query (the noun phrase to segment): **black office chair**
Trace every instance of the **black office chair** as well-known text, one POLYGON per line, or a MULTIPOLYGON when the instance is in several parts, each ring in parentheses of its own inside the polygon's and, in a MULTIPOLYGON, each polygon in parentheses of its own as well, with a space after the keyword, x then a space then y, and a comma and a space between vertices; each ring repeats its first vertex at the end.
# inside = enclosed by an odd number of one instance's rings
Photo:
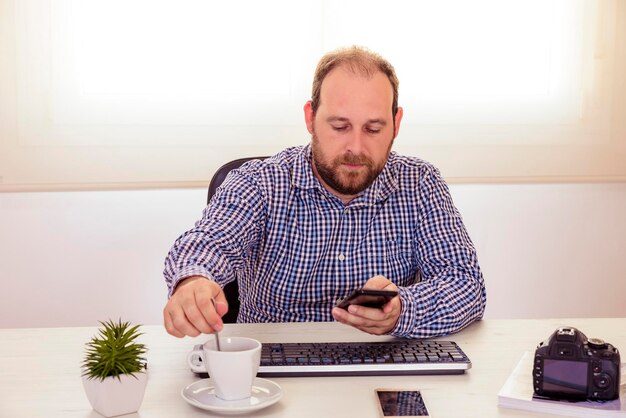
MULTIPOLYGON (((262 160, 268 157, 248 157, 234 160, 227 163, 222 166, 216 171, 209 184, 207 198, 207 204, 208 204, 218 188, 224 181, 231 170, 238 168, 247 161, 257 159, 262 160)), ((228 283, 223 290, 230 309, 222 318, 225 323, 236 323, 240 307, 239 296, 239 289, 237 281, 235 281, 228 283)))

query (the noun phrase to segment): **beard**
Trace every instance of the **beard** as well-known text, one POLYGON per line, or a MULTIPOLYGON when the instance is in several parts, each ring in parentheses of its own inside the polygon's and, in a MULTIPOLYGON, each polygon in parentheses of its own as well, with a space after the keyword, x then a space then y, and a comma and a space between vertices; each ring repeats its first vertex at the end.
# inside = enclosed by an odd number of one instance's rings
POLYGON ((327 157, 322 150, 317 137, 313 132, 312 139, 312 159, 318 174, 325 183, 333 189, 343 195, 355 195, 362 192, 370 186, 382 171, 386 162, 388 156, 391 149, 391 143, 385 158, 380 164, 376 164, 373 160, 361 155, 356 155, 350 152, 348 152, 332 160, 327 157), (362 165, 362 170, 345 171, 342 167, 343 164, 347 164, 362 165))

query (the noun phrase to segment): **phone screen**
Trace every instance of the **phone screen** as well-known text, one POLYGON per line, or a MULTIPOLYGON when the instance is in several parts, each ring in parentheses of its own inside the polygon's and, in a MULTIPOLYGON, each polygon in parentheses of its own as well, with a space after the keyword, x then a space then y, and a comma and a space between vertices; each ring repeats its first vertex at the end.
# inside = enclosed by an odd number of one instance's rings
POLYGON ((429 413, 423 400, 420 391, 408 390, 377 389, 376 391, 381 409, 383 417, 429 417, 429 413))

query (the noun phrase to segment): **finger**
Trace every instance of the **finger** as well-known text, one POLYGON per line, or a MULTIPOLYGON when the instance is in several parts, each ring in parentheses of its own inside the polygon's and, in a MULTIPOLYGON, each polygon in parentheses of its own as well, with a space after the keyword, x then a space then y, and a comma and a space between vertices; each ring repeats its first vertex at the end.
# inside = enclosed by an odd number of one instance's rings
MULTIPOLYGON (((229 305, 225 295, 221 287, 219 293, 213 298, 214 304, 214 308, 218 315, 220 319, 227 313, 229 309, 229 305)), ((223 326, 223 320, 219 321, 220 331, 223 326)))
POLYGON ((384 320, 387 316, 382 309, 378 308, 368 307, 360 305, 349 305, 347 310, 349 314, 353 315, 355 317, 362 318, 368 320, 375 321, 379 321, 384 320))
POLYGON ((216 302, 225 304, 228 308, 228 302, 225 294, 222 288, 217 285, 217 292, 214 292, 214 296, 213 297, 216 302))
POLYGON ((208 306, 198 306, 198 303, 195 297, 186 301, 182 306, 185 316, 190 324, 197 330, 202 333, 210 333, 214 331, 207 321, 206 316, 214 315, 212 306, 209 301, 208 306), (211 310, 211 313, 205 313, 206 310, 211 310))
POLYGON ((343 323, 361 329, 368 328, 372 326, 375 326, 376 322, 369 319, 361 315, 355 314, 355 311, 360 311, 362 307, 354 305, 350 305, 347 310, 339 310, 339 307, 334 309, 338 309, 337 314, 338 320, 343 323))
POLYGON ((215 304, 215 308, 219 316, 222 317, 228 312, 228 304, 225 302, 220 302, 216 301, 215 304))
POLYGON ((402 303, 400 298, 399 295, 392 299, 382 307, 383 312, 388 315, 391 316, 399 315, 402 309, 402 303))
POLYGON ((211 281, 206 289, 202 290, 209 290, 196 293, 196 301, 198 306, 202 309, 205 319, 214 331, 222 331, 224 323, 223 323, 222 317, 228 310, 228 305, 222 288, 215 282, 211 281))
POLYGON ((348 324, 362 331, 370 334, 379 335, 386 334, 387 328, 383 323, 367 321, 362 322, 357 320, 357 322, 349 323, 348 324))
POLYGON ((391 281, 384 276, 380 275, 379 275, 372 277, 366 281, 364 287, 374 289, 384 289, 390 284, 394 285, 391 281))
POLYGON ((383 288, 383 290, 398 290, 398 287, 392 282, 388 282, 383 288))
POLYGON ((341 323, 345 324, 350 325, 347 320, 348 315, 349 315, 346 310, 342 309, 343 308, 334 307, 331 312, 331 313, 335 320, 341 323))
POLYGON ((382 313, 381 309, 362 307, 364 306, 351 305, 346 312, 337 312, 338 321, 351 326, 368 333, 377 335, 381 335, 386 333, 393 328, 396 321, 396 318, 392 315, 382 313))
POLYGON ((213 332, 216 330, 221 330, 222 324, 221 317, 217 312, 214 303, 214 299, 211 291, 207 288, 194 292, 195 301, 195 305, 202 316, 201 322, 211 329, 203 329, 204 333, 213 332))
POLYGON ((188 321, 183 309, 178 303, 174 302, 170 302, 169 313, 170 319, 172 324, 172 328, 178 332, 184 335, 193 337, 197 336, 201 333, 188 321))
POLYGON ((223 327, 223 320, 221 319, 228 311, 229 306, 227 298, 223 290, 220 286, 216 284, 218 291, 213 295, 214 308, 219 316, 220 321, 218 325, 220 331, 223 327))
POLYGON ((173 336, 180 338, 184 337, 184 334, 175 328, 172 321, 167 305, 163 312, 164 325, 168 333, 173 336))

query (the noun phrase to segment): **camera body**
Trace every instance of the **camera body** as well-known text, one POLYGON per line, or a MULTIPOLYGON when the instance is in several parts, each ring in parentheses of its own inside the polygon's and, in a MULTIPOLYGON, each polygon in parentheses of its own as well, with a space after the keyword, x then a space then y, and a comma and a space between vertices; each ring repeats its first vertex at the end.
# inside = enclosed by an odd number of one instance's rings
POLYGON ((611 400, 618 398, 620 381, 620 356, 618 350, 612 345, 596 338, 589 339, 580 331, 573 327, 560 327, 547 340, 540 343, 535 352, 533 368, 533 385, 535 393, 540 396, 563 399, 611 400))

